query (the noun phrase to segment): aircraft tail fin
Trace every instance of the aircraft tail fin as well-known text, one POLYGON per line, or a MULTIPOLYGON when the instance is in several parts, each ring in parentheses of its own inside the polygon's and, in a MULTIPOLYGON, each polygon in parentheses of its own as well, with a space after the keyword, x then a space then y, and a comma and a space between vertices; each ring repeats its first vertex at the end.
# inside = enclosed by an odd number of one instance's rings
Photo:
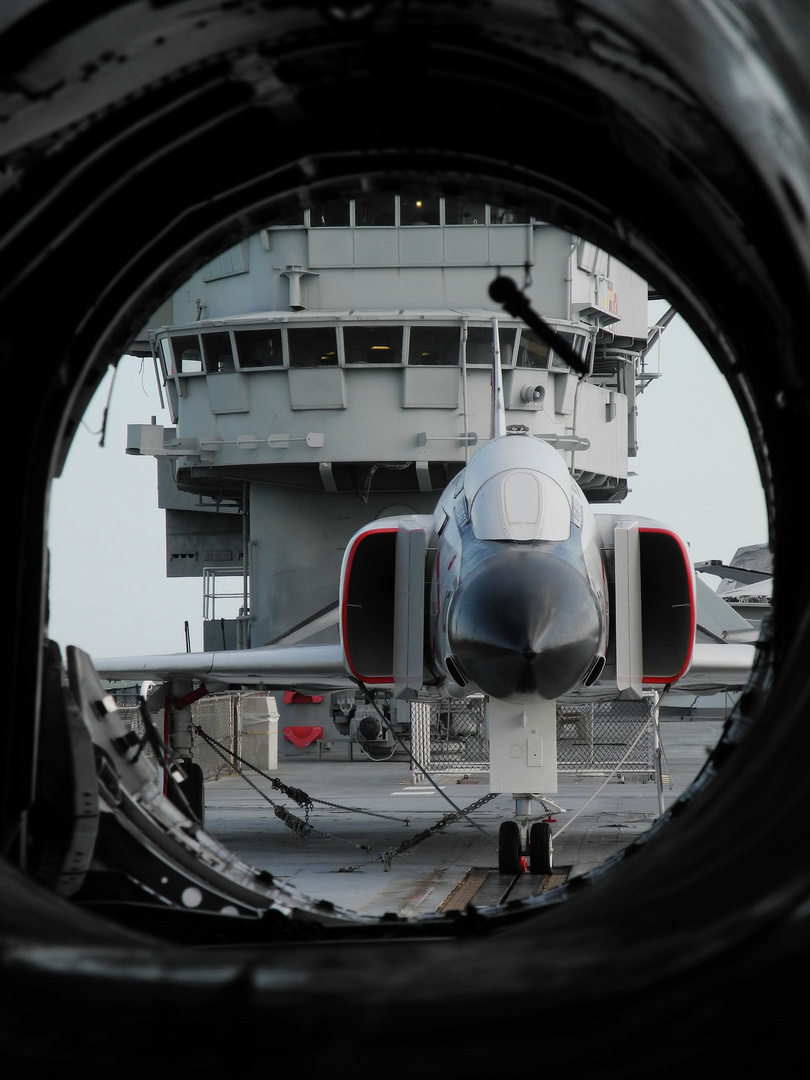
POLYGON ((492 369, 491 432, 491 439, 506 435, 505 408, 501 364, 498 322, 497 318, 493 318, 492 322, 493 328, 493 343, 492 347, 493 357, 492 369))

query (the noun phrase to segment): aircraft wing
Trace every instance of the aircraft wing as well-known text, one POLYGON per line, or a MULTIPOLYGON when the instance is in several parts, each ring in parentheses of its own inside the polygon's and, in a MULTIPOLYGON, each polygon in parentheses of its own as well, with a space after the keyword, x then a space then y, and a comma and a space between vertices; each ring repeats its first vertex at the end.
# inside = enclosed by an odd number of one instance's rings
POLYGON ((695 563, 695 570, 700 573, 709 574, 746 585, 771 580, 774 572, 724 564, 716 559, 710 561, 695 563))
MULTIPOLYGON (((701 643, 704 639, 723 645, 734 642, 739 643, 751 643, 757 640, 760 630, 741 615, 726 596, 722 596, 712 590, 697 577, 695 584, 697 604, 697 644, 701 643)), ((758 586, 760 592, 763 586, 758 586)))
POLYGON ((93 663, 99 676, 106 679, 128 679, 166 681, 176 678, 231 684, 259 685, 269 688, 327 691, 355 687, 345 664, 343 650, 339 644, 320 645, 292 645, 270 646, 241 650, 150 655, 93 659, 93 663))
POLYGON ((673 689, 698 691, 702 693, 717 690, 739 690, 747 686, 756 654, 756 645, 741 643, 706 643, 696 642, 693 647, 691 664, 686 673, 673 684, 673 689))
MULTIPOLYGON (((699 694, 742 690, 748 683, 756 655, 756 645, 734 642, 694 642, 690 665, 681 677, 666 684, 651 681, 645 684, 639 684, 639 690, 664 690, 668 685, 674 691, 684 691, 699 694)), ((584 701, 615 700, 620 696, 615 676, 602 677, 590 687, 580 687, 560 699, 563 703, 576 704, 584 701)))

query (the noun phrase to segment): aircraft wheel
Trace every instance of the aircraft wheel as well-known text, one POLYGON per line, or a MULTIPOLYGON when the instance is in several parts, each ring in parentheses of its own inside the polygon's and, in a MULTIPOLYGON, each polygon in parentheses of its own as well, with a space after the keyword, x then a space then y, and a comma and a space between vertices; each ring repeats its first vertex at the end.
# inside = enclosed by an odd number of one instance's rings
POLYGON ((550 824, 545 821, 533 823, 530 829, 529 839, 530 861, 530 874, 547 874, 551 872, 553 859, 552 846, 552 832, 550 824))
POLYGON ((517 822, 510 820, 502 823, 499 829, 498 842, 498 869, 500 874, 518 874, 522 872, 520 827, 517 822))
MULTIPOLYGON (((205 810, 204 775, 200 765, 189 760, 182 759, 182 767, 186 778, 179 783, 179 787, 191 810, 198 820, 201 826, 204 827, 205 810)), ((185 812, 186 808, 181 801, 173 799, 173 790, 170 784, 168 791, 170 800, 175 802, 185 812)))

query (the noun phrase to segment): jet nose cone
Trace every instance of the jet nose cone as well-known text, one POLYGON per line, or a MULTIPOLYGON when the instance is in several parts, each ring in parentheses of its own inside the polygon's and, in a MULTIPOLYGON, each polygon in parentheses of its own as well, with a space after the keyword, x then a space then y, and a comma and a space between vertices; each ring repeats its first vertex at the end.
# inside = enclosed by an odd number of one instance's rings
POLYGON ((510 549, 479 565, 458 590, 449 613, 448 635, 453 656, 469 680, 490 696, 502 699, 519 698, 534 694, 551 701, 576 687, 590 671, 599 651, 602 626, 601 608, 584 571, 556 553, 532 549, 510 549))

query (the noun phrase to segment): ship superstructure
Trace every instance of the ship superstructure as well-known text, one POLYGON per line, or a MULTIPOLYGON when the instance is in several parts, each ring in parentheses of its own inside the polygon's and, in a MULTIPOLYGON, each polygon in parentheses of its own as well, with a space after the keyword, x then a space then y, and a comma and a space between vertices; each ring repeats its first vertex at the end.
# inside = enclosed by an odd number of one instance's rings
MULTIPOLYGON (((167 575, 204 578, 204 648, 257 646, 283 640, 333 606, 342 553, 353 532, 373 518, 405 513, 431 514, 439 494, 489 436, 492 342, 499 343, 507 422, 556 447, 591 503, 620 502, 627 492, 628 459, 636 454, 636 394, 658 374, 647 362, 658 328, 648 326, 646 282, 589 241, 513 210, 447 196, 367 195, 316 206, 268 226, 202 267, 163 307, 131 351, 154 355, 159 363, 174 426, 132 425, 127 452, 158 458, 160 506, 166 510, 167 575), (545 321, 569 342, 589 372, 580 378, 522 321, 508 315, 489 298, 489 285, 498 274, 510 275, 545 321), (221 597, 236 596, 238 613, 222 617, 221 597)), ((338 628, 329 625, 307 640, 335 641, 338 628)))

